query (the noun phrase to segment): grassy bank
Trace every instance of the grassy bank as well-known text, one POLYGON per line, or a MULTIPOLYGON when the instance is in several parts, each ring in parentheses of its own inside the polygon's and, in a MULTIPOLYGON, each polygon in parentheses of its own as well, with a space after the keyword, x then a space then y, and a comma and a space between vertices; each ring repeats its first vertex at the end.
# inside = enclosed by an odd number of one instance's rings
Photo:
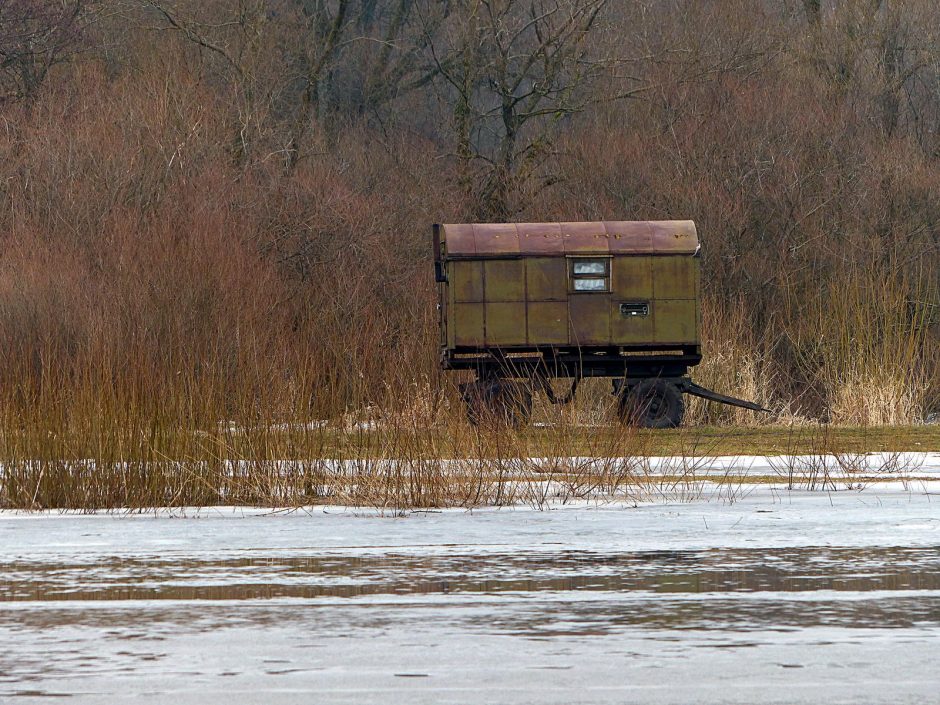
MULTIPOLYGON (((68 1, 0 4, 0 261, 0 505, 24 508, 334 501, 401 506, 471 506, 508 501, 502 474, 518 458, 697 456, 713 454, 936 449, 935 427, 917 426, 940 413, 940 43, 931 31, 940 21, 937 3, 751 3, 613 3, 567 0, 534 21, 525 4, 468 2, 228 3, 173 0, 143 3, 68 1), (702 242, 702 364, 692 372, 698 384, 770 407, 771 417, 690 399, 686 431, 648 434, 613 427, 609 385, 586 383, 573 410, 536 409, 537 427, 521 432, 474 432, 463 420, 453 377, 442 375, 429 227, 433 222, 643 220, 694 219, 702 242), (368 469, 352 482, 329 462, 340 457, 368 469), (560 16, 589 18, 576 32, 554 24, 560 16), (533 87, 524 101, 505 87, 533 87), (516 37, 510 57, 502 55, 506 35, 516 37)), ((644 483, 613 462, 604 483, 626 494, 644 483)))
MULTIPOLYGON (((112 425, 31 436, 23 430, 0 435, 0 456, 3 466, 0 507, 30 509, 55 508, 86 509, 229 505, 298 506, 310 504, 342 504, 396 509, 495 506, 520 503, 542 506, 549 502, 588 499, 640 501, 655 496, 687 496, 701 491, 702 480, 722 482, 722 478, 698 476, 703 456, 804 455, 818 460, 801 463, 819 474, 819 457, 832 456, 858 467, 860 453, 940 450, 940 427, 833 428, 828 426, 698 427, 668 431, 652 431, 612 426, 585 426, 565 422, 517 431, 491 428, 476 429, 460 422, 426 425, 385 421, 357 422, 355 428, 338 428, 329 423, 233 425, 223 424, 210 429, 123 428, 112 425), (674 456, 667 471, 651 471, 650 456, 674 456)), ((793 467, 780 472, 776 479, 793 483, 793 467)), ((891 471, 904 472, 903 462, 895 458, 891 471)), ((846 487, 867 475, 856 467, 854 479, 846 487)))

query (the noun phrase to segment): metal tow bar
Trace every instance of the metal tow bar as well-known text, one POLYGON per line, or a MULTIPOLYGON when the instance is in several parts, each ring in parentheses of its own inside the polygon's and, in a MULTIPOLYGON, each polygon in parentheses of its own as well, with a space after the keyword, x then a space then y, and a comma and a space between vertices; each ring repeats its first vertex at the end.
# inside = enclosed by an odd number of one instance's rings
POLYGON ((768 409, 763 407, 756 403, 721 394, 700 386, 689 380, 684 382, 680 390, 688 394, 709 400, 729 405, 766 413, 773 413, 768 409))

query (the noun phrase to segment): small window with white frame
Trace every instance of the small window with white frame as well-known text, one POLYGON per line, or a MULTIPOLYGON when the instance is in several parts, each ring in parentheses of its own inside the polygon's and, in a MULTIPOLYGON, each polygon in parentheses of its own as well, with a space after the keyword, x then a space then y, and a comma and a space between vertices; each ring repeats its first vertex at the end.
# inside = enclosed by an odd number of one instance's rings
POLYGON ((610 257, 571 257, 569 261, 569 273, 570 291, 574 293, 604 293, 610 291, 610 257))

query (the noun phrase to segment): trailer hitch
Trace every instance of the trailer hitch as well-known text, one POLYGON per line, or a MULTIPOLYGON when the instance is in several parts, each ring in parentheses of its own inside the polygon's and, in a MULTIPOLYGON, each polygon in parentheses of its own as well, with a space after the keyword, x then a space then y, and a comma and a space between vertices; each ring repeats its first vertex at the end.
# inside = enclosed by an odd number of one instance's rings
POLYGON ((708 400, 760 412, 771 413, 770 410, 752 402, 721 394, 700 386, 689 380, 683 380, 679 386, 680 391, 695 396, 708 400))

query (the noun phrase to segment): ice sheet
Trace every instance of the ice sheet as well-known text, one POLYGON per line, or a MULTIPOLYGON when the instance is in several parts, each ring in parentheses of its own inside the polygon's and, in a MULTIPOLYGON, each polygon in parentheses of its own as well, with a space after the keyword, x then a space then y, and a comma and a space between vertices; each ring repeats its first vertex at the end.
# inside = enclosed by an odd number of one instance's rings
POLYGON ((716 483, 691 501, 651 502, 637 506, 585 503, 543 511, 521 508, 384 515, 371 508, 314 507, 295 511, 225 508, 162 511, 144 515, 0 514, 0 702, 47 702, 48 695, 70 694, 77 703, 151 702, 326 703, 934 703, 940 688, 940 481, 873 482, 860 491, 787 491, 780 485, 736 483, 732 494, 716 483))

